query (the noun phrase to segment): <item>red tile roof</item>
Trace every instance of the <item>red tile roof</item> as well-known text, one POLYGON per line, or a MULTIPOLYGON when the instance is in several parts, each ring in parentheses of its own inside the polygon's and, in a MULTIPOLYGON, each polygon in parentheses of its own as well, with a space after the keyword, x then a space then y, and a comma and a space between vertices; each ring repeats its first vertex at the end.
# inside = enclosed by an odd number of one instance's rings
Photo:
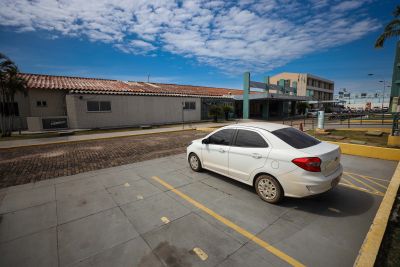
POLYGON ((230 95, 241 95, 244 91, 235 89, 219 88, 200 86, 170 84, 156 83, 134 82, 131 81, 127 82, 114 80, 91 78, 72 77, 64 76, 58 76, 22 73, 21 76, 27 80, 28 89, 43 89, 66 90, 81 93, 89 93, 124 94, 169 95, 187 95, 210 96, 216 97, 230 95))

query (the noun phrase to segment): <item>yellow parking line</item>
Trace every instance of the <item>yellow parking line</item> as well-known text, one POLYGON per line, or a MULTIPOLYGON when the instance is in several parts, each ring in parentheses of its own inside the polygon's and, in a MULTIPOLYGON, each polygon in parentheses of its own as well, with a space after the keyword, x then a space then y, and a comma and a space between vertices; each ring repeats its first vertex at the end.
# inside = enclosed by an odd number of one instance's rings
POLYGON ((348 174, 360 176, 366 178, 374 179, 375 180, 383 181, 388 183, 391 181, 383 179, 369 176, 358 174, 350 172, 343 172, 344 174, 348 174))
POLYGON ((222 216, 193 199, 187 195, 176 189, 171 185, 160 178, 155 176, 151 177, 159 183, 176 194, 204 212, 213 217, 230 228, 234 230, 247 238, 251 240, 266 250, 293 266, 306 266, 301 263, 278 249, 274 247, 268 243, 260 239, 251 233, 222 216))
POLYGON ((339 183, 339 185, 340 185, 353 189, 363 192, 368 193, 379 196, 384 196, 384 194, 379 192, 380 193, 376 192, 370 191, 366 189, 360 187, 354 186, 347 184, 343 183, 339 183))
POLYGON ((371 179, 366 177, 362 177, 362 178, 367 180, 372 183, 373 183, 378 186, 385 189, 386 191, 387 187, 388 186, 385 186, 381 184, 380 184, 375 181, 371 179))
POLYGON ((357 187, 356 185, 349 180, 348 180, 342 176, 342 178, 341 179, 345 181, 347 183, 352 186, 357 187))
POLYGON ((372 186, 366 183, 360 179, 355 177, 356 176, 350 175, 352 174, 347 174, 348 176, 362 184, 367 187, 376 192, 382 193, 383 195, 383 193, 378 190, 372 186))

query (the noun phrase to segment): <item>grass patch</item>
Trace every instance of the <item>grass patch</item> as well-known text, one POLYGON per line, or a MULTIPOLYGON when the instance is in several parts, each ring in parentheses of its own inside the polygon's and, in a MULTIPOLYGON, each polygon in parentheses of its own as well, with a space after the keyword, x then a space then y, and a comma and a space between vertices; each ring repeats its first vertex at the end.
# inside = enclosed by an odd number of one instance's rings
POLYGON ((321 140, 326 141, 335 141, 347 143, 350 143, 350 140, 355 140, 362 141, 366 142, 366 145, 376 146, 383 147, 388 147, 387 145, 388 133, 383 133, 383 135, 381 136, 368 136, 366 135, 366 131, 356 131, 334 130, 330 130, 328 131, 332 133, 329 135, 322 135, 316 134, 315 130, 308 130, 307 133, 321 140), (331 137, 332 136, 341 136, 345 137, 345 138, 341 140, 337 140, 331 137))

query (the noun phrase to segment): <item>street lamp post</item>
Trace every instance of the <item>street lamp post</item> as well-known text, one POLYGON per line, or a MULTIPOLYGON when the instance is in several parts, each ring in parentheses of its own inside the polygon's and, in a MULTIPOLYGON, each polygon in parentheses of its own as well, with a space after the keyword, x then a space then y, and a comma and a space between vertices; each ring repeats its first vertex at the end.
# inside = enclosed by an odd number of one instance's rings
POLYGON ((383 110, 384 96, 386 84, 386 81, 384 80, 383 80, 379 81, 379 82, 383 83, 382 98, 381 108, 383 112, 383 110))

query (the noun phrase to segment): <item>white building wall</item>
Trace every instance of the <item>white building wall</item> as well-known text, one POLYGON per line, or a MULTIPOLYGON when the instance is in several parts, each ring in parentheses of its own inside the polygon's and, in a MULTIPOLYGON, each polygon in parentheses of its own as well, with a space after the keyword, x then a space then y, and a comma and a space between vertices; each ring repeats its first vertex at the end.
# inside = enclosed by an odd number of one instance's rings
POLYGON ((65 97, 66 93, 65 91, 48 89, 49 90, 41 89, 37 89, 33 90, 28 91, 30 111, 30 117, 45 117, 58 116, 62 116, 66 115, 66 110, 65 97), (46 101, 47 105, 48 106, 42 107, 37 106, 37 101, 46 101))
POLYGON ((66 95, 66 104, 70 128, 78 128, 82 129, 87 128, 114 127, 145 125, 172 123, 177 123, 182 122, 182 101, 189 101, 196 102, 196 110, 184 110, 184 119, 186 122, 193 121, 200 121, 201 117, 201 103, 200 98, 188 97, 141 96, 119 95, 94 95, 84 94, 80 95, 74 94, 72 95, 66 95), (91 112, 87 111, 87 101, 111 101, 111 112, 91 112))

